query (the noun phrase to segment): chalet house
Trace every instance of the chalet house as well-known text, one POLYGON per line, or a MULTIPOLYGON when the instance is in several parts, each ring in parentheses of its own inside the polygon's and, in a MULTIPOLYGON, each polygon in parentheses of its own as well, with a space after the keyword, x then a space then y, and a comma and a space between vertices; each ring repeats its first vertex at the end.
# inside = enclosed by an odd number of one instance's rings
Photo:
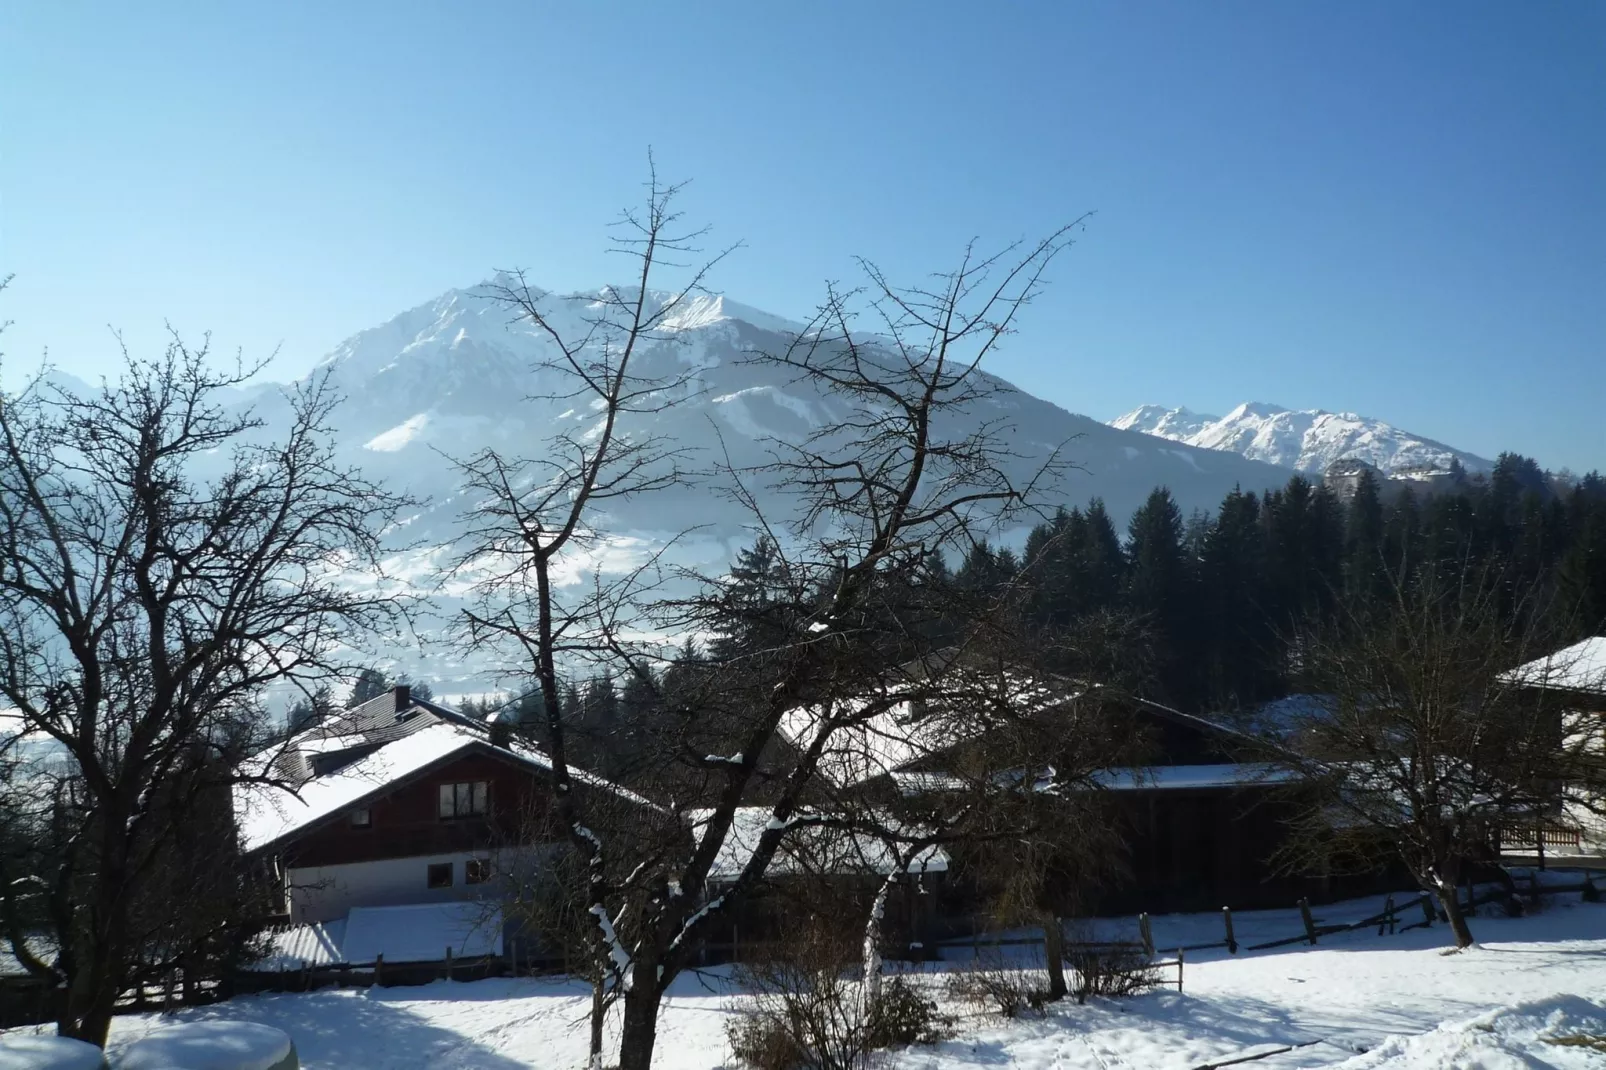
MULTIPOLYGON (((233 797, 236 822, 243 849, 260 860, 279 880, 282 915, 292 923, 326 923, 345 918, 350 911, 482 900, 495 866, 505 865, 511 854, 534 858, 564 839, 550 813, 551 767, 543 752, 521 741, 500 736, 496 728, 411 694, 402 686, 304 730, 258 761, 262 782, 240 784, 233 797)), ((646 800, 595 775, 571 770, 581 791, 609 791, 630 805, 651 806, 646 800)))
MULTIPOLYGON (((1128 700, 1120 707, 1135 744, 1131 752, 1133 764, 1100 770, 1088 790, 1104 790, 1125 845, 1124 878, 1103 891, 1095 909, 1100 913, 1150 912, 1286 905, 1303 896, 1330 898, 1363 890, 1370 882, 1283 874, 1275 857, 1288 836, 1285 774, 1244 758, 1252 741, 1230 726, 1143 700, 1128 700)), ((839 790, 878 800, 942 790, 966 752, 990 731, 983 718, 930 717, 906 702, 838 734, 820 767, 839 790)), ((964 857, 957 847, 946 877, 951 899, 944 913, 963 912, 964 857)), ((797 745, 809 738, 812 725, 807 715, 791 718, 785 728, 797 745)), ((1037 701, 1023 682, 1022 702, 1037 701)))
MULTIPOLYGON (((1508 678, 1544 693, 1553 704, 1562 728, 1574 739, 1583 741, 1606 762, 1606 637, 1591 637, 1513 669, 1508 678)), ((1571 785, 1563 802, 1530 821, 1514 823, 1502 831, 1502 848, 1509 854, 1532 855, 1606 855, 1606 793, 1590 785, 1571 785)))

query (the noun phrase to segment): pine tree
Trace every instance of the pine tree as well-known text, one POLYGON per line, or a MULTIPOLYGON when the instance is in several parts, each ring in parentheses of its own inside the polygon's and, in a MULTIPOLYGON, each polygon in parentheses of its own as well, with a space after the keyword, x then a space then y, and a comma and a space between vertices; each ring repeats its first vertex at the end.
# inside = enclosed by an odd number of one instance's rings
POLYGON ((1273 695, 1282 659, 1274 644, 1276 639, 1266 607, 1267 565, 1260 503, 1255 494, 1236 489, 1227 495, 1206 538, 1201 563, 1207 638, 1207 678, 1203 683, 1208 703, 1219 708, 1245 707, 1273 695))
POLYGON ((1182 548, 1182 517, 1168 489, 1157 487, 1133 516, 1128 528, 1126 601, 1129 608, 1147 618, 1154 632, 1157 673, 1164 696, 1174 703, 1186 705, 1196 692, 1189 660, 1197 645, 1191 610, 1191 575, 1182 548))
POLYGON ((1365 607, 1382 597, 1388 588, 1384 513, 1378 481, 1371 468, 1363 470, 1349 505, 1345 529, 1344 562, 1344 590, 1352 605, 1365 607))
POLYGON ((710 654, 717 659, 726 659, 760 650, 771 649, 785 637, 790 627, 794 601, 784 563, 774 543, 768 537, 761 537, 753 546, 739 551, 725 581, 725 619, 722 623, 722 632, 710 645, 710 654))
POLYGON ((356 706, 375 698, 391 689, 391 684, 383 672, 377 668, 369 667, 360 671, 354 684, 349 705, 356 706))
POLYGON ((1084 548, 1081 556, 1088 589, 1086 601, 1089 608, 1095 610, 1115 609, 1120 602, 1126 583, 1125 570, 1126 561, 1118 534, 1102 499, 1093 497, 1085 513, 1084 548))
POLYGON ((289 735, 293 735, 316 723, 332 710, 333 704, 331 691, 328 685, 320 685, 310 697, 303 698, 293 705, 287 717, 287 730, 289 735))

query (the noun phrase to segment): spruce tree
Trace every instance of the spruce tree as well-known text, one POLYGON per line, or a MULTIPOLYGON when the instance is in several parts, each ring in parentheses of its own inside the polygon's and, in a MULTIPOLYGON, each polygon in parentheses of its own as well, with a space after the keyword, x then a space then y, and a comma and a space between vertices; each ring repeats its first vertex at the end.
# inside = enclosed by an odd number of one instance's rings
POLYGON ((1128 528, 1126 605, 1147 619, 1154 632, 1157 673, 1165 697, 1174 704, 1187 704, 1196 696, 1189 660, 1197 644, 1192 628, 1190 571, 1182 549, 1182 517, 1168 489, 1157 487, 1133 516, 1128 528))
POLYGON ((1201 564, 1206 631, 1206 700, 1211 706, 1224 709, 1246 707, 1272 695, 1282 659, 1275 647, 1276 636, 1266 609, 1267 563, 1258 496, 1236 489, 1227 495, 1205 540, 1201 564))
POLYGON ((1388 587, 1386 556, 1384 512, 1378 480, 1371 468, 1363 470, 1348 506, 1345 529, 1344 560, 1344 591, 1353 606, 1368 607, 1384 595, 1388 587))
POLYGON ((354 684, 349 705, 356 706, 375 698, 391 689, 391 684, 383 672, 377 668, 369 667, 360 671, 354 684))

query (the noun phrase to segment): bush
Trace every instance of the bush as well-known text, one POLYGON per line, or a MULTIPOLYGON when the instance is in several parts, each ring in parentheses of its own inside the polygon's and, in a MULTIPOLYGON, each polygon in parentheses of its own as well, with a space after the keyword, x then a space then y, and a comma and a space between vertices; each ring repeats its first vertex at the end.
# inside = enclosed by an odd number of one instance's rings
POLYGON ((740 1011, 726 1026, 727 1036, 733 1058, 740 1064, 753 1070, 796 1070, 806 1065, 807 1051, 797 1041, 785 1020, 765 1009, 740 1011))
POLYGON ((867 1008, 857 966, 845 943, 817 934, 804 934, 787 949, 787 955, 742 968, 742 980, 753 990, 753 1002, 727 1023, 727 1038, 734 1061, 753 1070, 864 1070, 878 1048, 933 1042, 947 1035, 953 1020, 939 1013, 935 1001, 925 998, 902 977, 886 978, 874 1006, 867 1008))
POLYGON ((937 1002, 922 995, 902 977, 893 977, 884 981, 880 997, 872 1008, 868 1028, 868 1046, 875 1049, 935 1043, 951 1034, 953 1023, 952 1017, 939 1012, 937 1002))
POLYGON ((1038 968, 1024 969, 1008 964, 996 950, 986 952, 979 951, 975 959, 951 975, 948 984, 948 996, 979 1014, 996 1014, 1009 1019, 1017 1018, 1028 1012, 1042 1014, 1048 1002, 1046 979, 1038 968))
POLYGON ((1118 946, 1084 946, 1069 945, 1064 960, 1074 976, 1071 988, 1079 1003, 1085 1003, 1089 996, 1121 997, 1139 994, 1159 986, 1162 980, 1157 969, 1151 965, 1141 949, 1118 946))

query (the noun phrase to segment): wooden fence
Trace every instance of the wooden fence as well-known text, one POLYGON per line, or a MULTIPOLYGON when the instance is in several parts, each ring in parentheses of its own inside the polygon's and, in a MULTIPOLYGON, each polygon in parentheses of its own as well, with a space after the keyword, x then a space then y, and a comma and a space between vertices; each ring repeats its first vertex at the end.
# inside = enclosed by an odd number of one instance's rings
MULTIPOLYGON (((1303 928, 1297 934, 1244 946, 1236 939, 1232 908, 1222 908, 1223 939, 1178 946, 1174 958, 1161 960, 1154 958, 1159 951, 1153 938, 1150 914, 1138 914, 1139 941, 1065 942, 1065 950, 1092 951, 1140 948, 1152 966, 1177 969, 1177 988, 1181 990, 1187 953, 1223 949, 1232 954, 1268 950, 1304 943, 1315 947, 1324 936, 1376 927, 1379 937, 1431 926, 1444 918, 1433 896, 1424 893, 1396 904, 1393 894, 1387 897, 1383 910, 1359 921, 1340 924, 1316 924, 1307 898, 1297 902, 1303 928)), ((1022 946, 1043 946, 1043 935, 1012 938, 976 938, 943 941, 943 948, 1022 946)), ((1591 897, 1600 893, 1587 873, 1580 883, 1561 885, 1540 885, 1537 878, 1530 880, 1530 897, 1581 892, 1591 897)), ((1506 886, 1497 886, 1482 893, 1472 892, 1462 908, 1469 913, 1490 902, 1508 902, 1511 892, 1506 886)))

